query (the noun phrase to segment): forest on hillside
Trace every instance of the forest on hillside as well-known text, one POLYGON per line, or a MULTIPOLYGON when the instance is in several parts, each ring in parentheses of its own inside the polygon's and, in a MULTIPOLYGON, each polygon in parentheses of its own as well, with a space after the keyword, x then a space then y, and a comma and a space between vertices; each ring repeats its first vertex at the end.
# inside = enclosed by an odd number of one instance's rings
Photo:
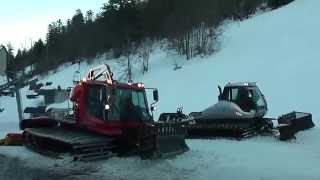
MULTIPOLYGON (((241 20, 247 18, 256 11, 258 7, 263 8, 276 8, 292 1, 292 0, 203 0, 197 1, 193 0, 110 0, 104 3, 100 13, 95 13, 90 10, 84 13, 78 8, 73 17, 65 21, 60 19, 49 24, 46 39, 36 41, 30 49, 21 49, 17 50, 17 54, 10 59, 8 66, 8 75, 13 78, 16 71, 20 71, 33 64, 33 74, 40 74, 56 68, 60 65, 67 62, 76 63, 84 58, 92 58, 99 54, 108 52, 112 52, 113 57, 128 56, 134 54, 138 54, 142 58, 144 72, 148 70, 148 59, 152 49, 153 44, 162 40, 167 40, 169 48, 175 50, 179 55, 184 56, 189 60, 198 55, 208 55, 215 52, 214 45, 219 34, 217 27, 226 19, 241 20)), ((11 54, 14 47, 8 46, 8 49, 11 54)))

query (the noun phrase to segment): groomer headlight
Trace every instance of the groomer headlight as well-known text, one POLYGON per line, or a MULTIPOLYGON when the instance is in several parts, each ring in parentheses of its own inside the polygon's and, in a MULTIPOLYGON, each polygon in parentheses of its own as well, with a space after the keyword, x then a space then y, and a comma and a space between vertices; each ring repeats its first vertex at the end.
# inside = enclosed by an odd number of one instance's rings
POLYGON ((144 88, 144 84, 142 83, 138 83, 137 87, 138 85, 138 88, 144 88))

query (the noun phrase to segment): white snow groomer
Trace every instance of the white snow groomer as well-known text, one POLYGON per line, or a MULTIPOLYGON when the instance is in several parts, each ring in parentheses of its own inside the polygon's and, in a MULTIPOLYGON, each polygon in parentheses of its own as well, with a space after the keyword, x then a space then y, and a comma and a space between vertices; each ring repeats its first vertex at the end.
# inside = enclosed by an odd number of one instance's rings
POLYGON ((219 90, 220 94, 218 98, 220 100, 214 105, 209 107, 201 112, 191 112, 188 117, 182 113, 180 108, 177 113, 164 113, 160 115, 159 120, 161 122, 180 122, 185 124, 188 138, 228 137, 243 138, 249 137, 260 133, 268 131, 270 132, 275 130, 280 132, 280 139, 284 140, 293 138, 295 133, 302 130, 314 127, 312 120, 312 115, 308 113, 293 112, 281 116, 277 119, 264 117, 268 111, 266 100, 256 84, 247 82, 245 83, 229 83, 222 89, 219 85, 219 90), (272 120, 278 120, 279 126, 275 127, 274 128, 272 120))

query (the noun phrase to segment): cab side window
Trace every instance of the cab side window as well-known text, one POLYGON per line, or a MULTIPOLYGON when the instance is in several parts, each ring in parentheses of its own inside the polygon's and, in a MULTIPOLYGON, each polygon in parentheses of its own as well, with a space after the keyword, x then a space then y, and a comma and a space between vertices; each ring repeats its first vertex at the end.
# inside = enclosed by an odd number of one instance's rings
POLYGON ((87 110, 90 116, 92 116, 98 119, 105 120, 106 120, 108 116, 106 116, 105 104, 107 99, 107 90, 105 86, 101 85, 92 85, 88 87, 87 100, 87 110))
POLYGON ((230 96, 230 101, 235 102, 238 100, 239 93, 239 89, 237 88, 232 88, 230 92, 231 93, 230 96))
POLYGON ((110 93, 110 102, 109 102, 111 106, 110 120, 115 121, 119 121, 120 119, 121 105, 121 101, 122 101, 119 97, 121 96, 122 92, 121 90, 117 89, 112 89, 110 93))

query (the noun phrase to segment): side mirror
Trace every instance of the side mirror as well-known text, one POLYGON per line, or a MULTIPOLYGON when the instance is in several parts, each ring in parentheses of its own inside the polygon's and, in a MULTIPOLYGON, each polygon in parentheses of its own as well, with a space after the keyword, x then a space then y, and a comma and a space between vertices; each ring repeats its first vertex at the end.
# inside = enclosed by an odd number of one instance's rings
POLYGON ((153 91, 153 98, 155 102, 156 100, 156 103, 159 99, 158 90, 156 89, 154 90, 153 91))

